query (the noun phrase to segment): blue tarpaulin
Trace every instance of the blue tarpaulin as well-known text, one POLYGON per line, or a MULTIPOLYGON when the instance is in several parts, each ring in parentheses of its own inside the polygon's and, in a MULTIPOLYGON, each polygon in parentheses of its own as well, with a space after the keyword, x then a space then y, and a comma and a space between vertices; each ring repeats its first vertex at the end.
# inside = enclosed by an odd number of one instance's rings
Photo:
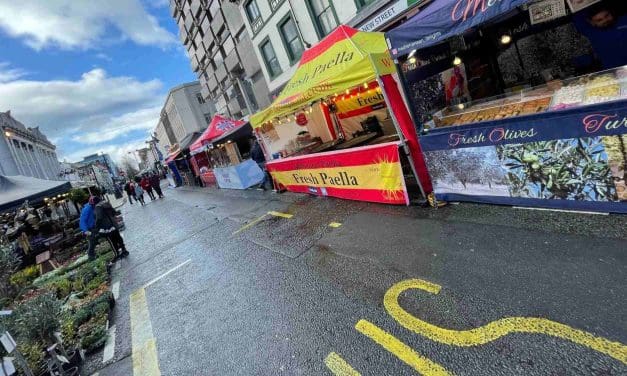
POLYGON ((407 54, 412 50, 425 48, 441 42, 453 36, 461 34, 468 30, 530 1, 531 0, 435 0, 402 25, 386 33, 386 37, 393 57, 401 56, 407 54))

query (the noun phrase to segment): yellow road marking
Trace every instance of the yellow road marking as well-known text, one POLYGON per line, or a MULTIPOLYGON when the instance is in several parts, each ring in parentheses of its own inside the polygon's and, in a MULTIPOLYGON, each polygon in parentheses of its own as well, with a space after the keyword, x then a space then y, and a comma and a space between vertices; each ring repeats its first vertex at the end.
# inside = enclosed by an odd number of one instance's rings
POLYGON ((146 293, 144 288, 140 288, 131 294, 130 299, 130 313, 131 323, 132 345, 133 376, 161 376, 159 367, 158 356, 156 346, 156 341, 153 335, 146 297, 146 293))
POLYGON ((366 320, 361 319, 355 326, 356 330, 368 337, 383 347, 422 375, 429 376, 440 376, 451 375, 448 371, 440 365, 421 355, 392 335, 366 320))
POLYGON ((287 218, 288 219, 293 217, 293 215, 291 214, 274 211, 269 211, 268 214, 274 216, 278 217, 287 218))
POLYGON ((258 223, 265 218, 268 214, 265 214, 259 217, 247 224, 242 227, 236 231, 231 234, 234 235, 235 235, 253 226, 258 223))
POLYGON ((329 227, 336 228, 340 227, 341 225, 342 227, 342 224, 337 222, 331 222, 330 224, 329 222, 329 227))
POLYGON ((327 367, 334 375, 339 376, 362 376, 359 372, 352 368, 352 366, 345 361, 340 355, 332 351, 325 359, 325 363, 327 367))
POLYGON ((420 335, 445 344, 459 346, 475 346, 485 344, 511 333, 532 333, 549 335, 576 343, 612 357, 627 365, 627 346, 568 326, 557 322, 542 318, 514 317, 505 318, 491 322, 481 327, 468 330, 453 330, 439 327, 421 320, 404 310, 398 302, 399 296, 404 292, 410 289, 418 289, 435 294, 439 293, 441 286, 419 279, 409 279, 396 284, 387 291, 384 298, 384 305, 389 314, 404 327, 420 335))

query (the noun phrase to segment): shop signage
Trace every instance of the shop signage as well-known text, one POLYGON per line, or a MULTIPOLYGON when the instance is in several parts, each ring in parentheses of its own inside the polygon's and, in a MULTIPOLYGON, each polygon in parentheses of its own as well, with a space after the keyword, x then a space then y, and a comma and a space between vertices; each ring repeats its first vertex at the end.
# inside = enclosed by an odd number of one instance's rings
POLYGON ((305 114, 303 113, 298 113, 300 114, 296 115, 296 123, 301 126, 306 126, 308 122, 308 120, 305 114))
POLYGON ((619 101, 565 110, 436 130, 422 137, 420 142, 425 154, 437 198, 450 201, 474 201, 491 203, 627 213, 627 185, 625 181, 624 169, 627 162, 623 152, 627 135, 627 101, 619 101))
POLYGON ((276 184, 290 191, 355 200, 395 204, 408 204, 408 198, 399 157, 399 142, 394 142, 364 147, 358 149, 323 153, 268 162, 266 166, 276 184))
POLYGON ((370 18, 370 20, 361 26, 358 30, 369 32, 378 30, 398 17, 402 13, 409 8, 423 3, 427 0, 398 0, 382 10, 370 18))
POLYGON ((378 88, 369 92, 361 93, 355 96, 351 96, 345 99, 340 99, 335 102, 337 110, 338 117, 342 119, 369 113, 375 110, 385 107, 385 99, 382 93, 378 88))

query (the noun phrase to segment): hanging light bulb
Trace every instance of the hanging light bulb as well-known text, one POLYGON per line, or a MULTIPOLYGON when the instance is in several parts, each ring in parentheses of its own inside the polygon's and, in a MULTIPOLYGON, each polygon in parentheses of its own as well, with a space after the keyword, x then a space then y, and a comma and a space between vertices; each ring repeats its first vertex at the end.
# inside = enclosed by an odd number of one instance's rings
POLYGON ((347 96, 348 95, 350 91, 349 92, 349 88, 348 90, 347 88, 345 92, 347 96))
POLYGON ((509 44, 512 40, 511 36, 506 34, 505 34, 500 37, 500 43, 504 45, 505 45, 509 44))
POLYGON ((460 57, 456 56, 455 57, 453 61, 453 65, 458 66, 463 63, 462 62, 462 61, 460 57))
POLYGON ((415 64, 417 60, 416 57, 413 56, 409 58, 408 61, 411 64, 415 64))
POLYGON ((369 87, 368 83, 364 83, 363 85, 364 89, 368 89, 368 85, 369 87))

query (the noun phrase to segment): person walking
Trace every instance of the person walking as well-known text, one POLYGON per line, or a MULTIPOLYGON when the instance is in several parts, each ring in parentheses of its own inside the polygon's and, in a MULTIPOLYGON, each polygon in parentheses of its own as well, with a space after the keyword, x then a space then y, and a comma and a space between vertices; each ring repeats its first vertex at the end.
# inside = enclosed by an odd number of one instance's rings
POLYGON ((132 187, 132 182, 128 180, 124 186, 124 190, 127 194, 129 201, 129 202, 132 206, 133 202, 133 199, 135 194, 134 191, 134 187, 132 187))
POLYGON ((95 229, 100 237, 101 236, 106 237, 110 244, 115 255, 114 260, 128 256, 128 252, 125 246, 124 241, 119 231, 119 228, 115 217, 121 213, 114 209, 109 202, 101 200, 97 196, 94 201, 96 204, 94 209, 95 225, 95 229))
POLYGON ((145 204, 144 198, 143 194, 144 192, 140 184, 135 184, 134 187, 134 191, 136 200, 140 202, 143 207, 145 204))
POLYGON ((150 182, 150 181, 146 175, 143 175, 142 180, 141 178, 140 184, 143 190, 148 193, 149 198, 150 196, 151 201, 155 201, 155 197, 152 186, 150 182))
POLYGON ((268 174, 265 166, 266 162, 264 154, 262 149, 256 137, 252 136, 251 139, 252 144, 250 153, 251 159, 256 162, 259 167, 262 171, 264 175, 262 182, 258 186, 260 189, 267 190, 268 174))
POLYGON ((163 198, 164 196, 161 189, 160 184, 160 179, 159 174, 155 173, 150 175, 149 180, 152 187, 157 194, 159 198, 163 198))
POLYGON ((98 234, 95 230, 95 221, 94 208, 96 204, 95 200, 95 196, 90 196, 88 203, 87 202, 81 211, 79 226, 84 235, 87 237, 88 245, 87 254, 90 261, 95 260, 95 249, 98 239, 98 234))

